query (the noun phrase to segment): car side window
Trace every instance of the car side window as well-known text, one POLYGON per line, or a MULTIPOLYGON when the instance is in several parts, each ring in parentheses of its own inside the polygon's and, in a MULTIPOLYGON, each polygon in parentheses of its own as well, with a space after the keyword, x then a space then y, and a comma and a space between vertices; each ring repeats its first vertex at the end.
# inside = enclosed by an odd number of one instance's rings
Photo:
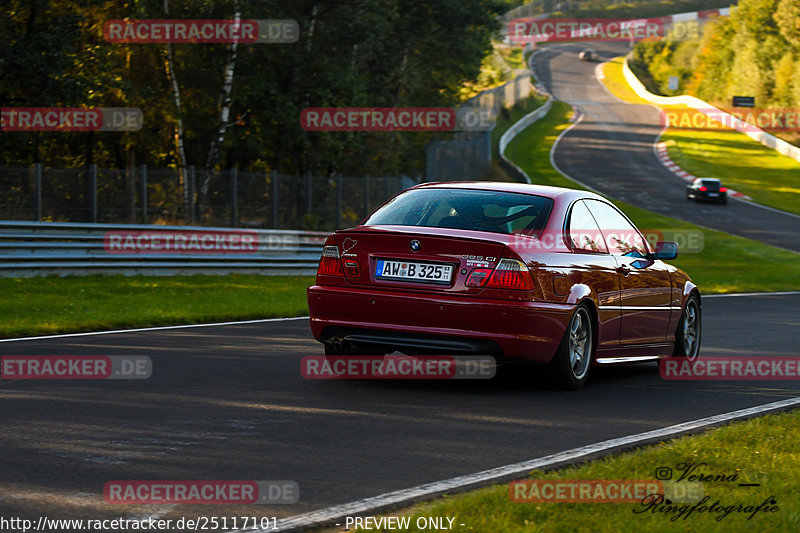
POLYGON ((596 222, 583 201, 578 201, 572 206, 569 217, 568 232, 570 247, 575 250, 599 253, 609 253, 603 238, 596 222))
POLYGON ((637 257, 643 257, 648 254, 649 250, 646 242, 638 230, 613 206, 597 200, 586 200, 587 207, 595 219, 602 233, 609 252, 614 255, 627 255, 637 257))

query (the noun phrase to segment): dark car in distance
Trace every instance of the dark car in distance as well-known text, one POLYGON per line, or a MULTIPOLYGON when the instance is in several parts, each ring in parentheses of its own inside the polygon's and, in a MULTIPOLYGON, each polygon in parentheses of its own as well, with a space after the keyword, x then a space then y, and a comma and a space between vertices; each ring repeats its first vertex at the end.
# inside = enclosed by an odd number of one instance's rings
POLYGON ((330 355, 403 353, 422 357, 426 354, 475 354, 495 356, 499 360, 519 360, 542 365, 554 383, 574 390, 584 385, 591 366, 647 361, 671 355, 695 359, 700 351, 701 294, 685 272, 661 261, 677 257, 677 243, 660 241, 653 249, 633 223, 608 200, 591 192, 544 186, 491 182, 448 182, 421 184, 398 194, 353 228, 335 231, 325 243, 315 283, 307 292, 312 333, 330 355))
POLYGON ((692 184, 686 186, 686 194, 687 200, 693 200, 697 202, 702 201, 712 201, 727 204, 727 188, 722 185, 720 180, 715 178, 696 178, 692 184))

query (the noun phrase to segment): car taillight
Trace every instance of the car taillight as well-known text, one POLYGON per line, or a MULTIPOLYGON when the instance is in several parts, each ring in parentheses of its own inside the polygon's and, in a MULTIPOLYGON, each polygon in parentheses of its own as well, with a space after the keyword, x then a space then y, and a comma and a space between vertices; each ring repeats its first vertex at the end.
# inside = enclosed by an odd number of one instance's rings
POLYGON ((478 268, 470 272, 469 276, 465 284, 468 287, 482 287, 490 275, 493 269, 478 268))
POLYGON ((319 265, 317 275, 344 276, 339 256, 339 251, 337 246, 324 246, 322 256, 319 265))
POLYGON ((722 192, 727 192, 728 189, 725 187, 720 187, 719 191, 722 192))
POLYGON ((709 189, 705 186, 701 186, 699 189, 699 190, 704 192, 708 190, 709 189))
POLYGON ((515 290, 533 290, 534 286, 533 279, 529 270, 525 264, 521 261, 513 259, 501 259, 488 281, 486 288, 508 289, 515 290))

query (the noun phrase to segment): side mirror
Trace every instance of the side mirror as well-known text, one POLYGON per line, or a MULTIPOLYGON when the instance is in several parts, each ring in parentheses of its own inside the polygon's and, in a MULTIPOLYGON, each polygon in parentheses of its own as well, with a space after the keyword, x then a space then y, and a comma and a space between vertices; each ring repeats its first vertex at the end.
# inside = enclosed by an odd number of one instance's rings
POLYGON ((656 250, 654 253, 648 254, 648 259, 655 260, 672 260, 678 257, 678 243, 669 241, 660 241, 656 243, 656 250))

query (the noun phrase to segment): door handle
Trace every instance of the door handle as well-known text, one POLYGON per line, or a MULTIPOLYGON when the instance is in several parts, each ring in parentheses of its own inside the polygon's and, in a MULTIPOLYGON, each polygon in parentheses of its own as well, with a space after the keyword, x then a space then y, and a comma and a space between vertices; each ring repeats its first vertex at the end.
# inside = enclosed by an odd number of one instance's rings
POLYGON ((617 268, 617 272, 627 277, 630 273, 631 271, 626 265, 622 265, 617 268))

